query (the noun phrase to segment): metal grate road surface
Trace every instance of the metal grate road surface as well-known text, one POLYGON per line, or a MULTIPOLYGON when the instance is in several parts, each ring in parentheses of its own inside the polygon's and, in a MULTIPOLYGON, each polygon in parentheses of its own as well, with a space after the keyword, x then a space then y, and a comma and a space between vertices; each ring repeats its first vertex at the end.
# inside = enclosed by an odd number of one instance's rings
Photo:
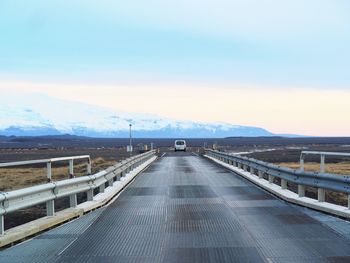
POLYGON ((350 241, 345 237, 350 231, 349 225, 339 219, 326 220, 319 214, 315 214, 284 202, 256 187, 238 176, 199 157, 188 155, 179 154, 161 158, 154 163, 129 186, 116 201, 106 208, 41 235, 30 241, 0 252, 0 262, 153 262, 308 262, 350 262, 350 241))

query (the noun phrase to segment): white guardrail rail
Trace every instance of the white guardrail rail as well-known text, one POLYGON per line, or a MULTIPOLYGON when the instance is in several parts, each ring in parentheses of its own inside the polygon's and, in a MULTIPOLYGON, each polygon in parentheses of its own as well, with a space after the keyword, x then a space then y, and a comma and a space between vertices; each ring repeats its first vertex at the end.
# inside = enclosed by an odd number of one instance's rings
MULTIPOLYGON (((40 204, 46 203, 46 210, 47 216, 51 217, 55 215, 55 199, 69 196, 70 200, 70 207, 73 208, 77 206, 77 194, 85 192, 87 195, 87 201, 93 201, 94 197, 94 189, 99 188, 99 193, 104 193, 106 187, 113 187, 113 183, 121 180, 121 178, 136 168, 153 158, 155 158, 155 150, 153 150, 148 152, 131 157, 124 160, 117 164, 95 174, 90 175, 91 169, 91 165, 89 156, 71 157, 57 158, 41 160, 37 163, 50 163, 48 166, 50 172, 51 167, 51 162, 56 161, 79 159, 84 158, 88 158, 88 174, 84 176, 64 180, 55 182, 50 181, 49 183, 12 191, 8 192, 0 192, 0 237, 6 235, 4 228, 4 217, 9 213, 17 211, 21 209, 31 207, 40 204)), ((70 161, 70 172, 73 173, 73 161, 70 161)), ((48 172, 48 177, 51 181, 51 173, 48 172)), ((24 165, 30 163, 20 162, 24 165)), ((19 165, 16 161, 13 165, 19 165)))
POLYGON ((340 175, 317 172, 307 172, 302 169, 295 170, 250 158, 217 151, 206 148, 206 157, 207 157, 234 171, 254 183, 288 201, 311 208, 348 218, 350 218, 350 175, 340 175), (341 206, 326 202, 325 197, 325 190, 343 193, 348 196, 348 203, 347 207, 341 206), (318 192, 318 196, 317 200, 305 196, 305 186, 317 188, 318 192), (297 185, 297 194, 287 189, 288 181, 297 185), (275 184, 274 179, 280 177, 280 185, 275 184), (264 180, 264 174, 267 175, 268 180, 264 180))
POLYGON ((80 156, 75 156, 63 157, 44 159, 36 160, 20 161, 14 162, 0 163, 0 168, 19 166, 23 166, 27 165, 38 164, 46 163, 47 169, 47 176, 48 182, 51 182, 52 178, 52 163, 58 162, 69 161, 69 178, 75 177, 74 176, 74 160, 79 160, 83 159, 87 160, 87 174, 90 175, 91 173, 91 160, 89 155, 84 155, 80 156))

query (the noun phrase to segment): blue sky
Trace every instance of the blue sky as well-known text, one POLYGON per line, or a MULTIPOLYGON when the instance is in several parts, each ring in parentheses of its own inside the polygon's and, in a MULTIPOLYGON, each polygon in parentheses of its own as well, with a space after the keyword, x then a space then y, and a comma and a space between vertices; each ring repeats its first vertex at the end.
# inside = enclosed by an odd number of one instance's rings
POLYGON ((104 80, 116 81, 120 80, 129 81, 128 76, 146 76, 155 80, 191 80, 195 81, 255 83, 328 87, 349 87, 350 81, 349 67, 350 55, 350 2, 343 0, 275 1, 269 0, 223 1, 159 1, 31 1, 1 0, 0 5, 0 73, 7 74, 50 76, 54 78, 68 77, 83 78, 88 71, 90 79, 102 75, 104 80))
POLYGON ((0 0, 0 92, 17 91, 19 96, 25 96, 23 92, 37 92, 61 99, 73 100, 128 111, 161 115, 172 118, 208 122, 221 122, 262 127, 277 133, 296 133, 308 135, 350 135, 350 124, 348 119, 350 91, 350 2, 346 0, 218 0, 214 1, 194 0, 163 0, 137 1, 87 0, 33 1, 0 0))

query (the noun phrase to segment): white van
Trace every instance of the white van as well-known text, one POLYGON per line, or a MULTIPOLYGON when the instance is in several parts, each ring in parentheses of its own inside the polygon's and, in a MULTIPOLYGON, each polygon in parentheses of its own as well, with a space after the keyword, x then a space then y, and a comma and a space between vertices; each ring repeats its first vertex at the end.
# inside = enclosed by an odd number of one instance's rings
POLYGON ((175 152, 178 151, 186 151, 186 141, 184 140, 175 140, 175 142, 174 146, 175 152))

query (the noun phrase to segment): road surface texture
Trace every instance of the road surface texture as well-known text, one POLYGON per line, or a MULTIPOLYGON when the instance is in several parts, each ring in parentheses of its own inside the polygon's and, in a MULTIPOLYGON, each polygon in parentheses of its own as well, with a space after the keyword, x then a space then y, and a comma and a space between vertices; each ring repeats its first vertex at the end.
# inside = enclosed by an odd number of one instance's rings
POLYGON ((248 182, 237 175, 214 164, 207 160, 189 153, 168 153, 154 163, 144 172, 109 206, 95 211, 81 218, 40 235, 31 240, 0 252, 0 262, 161 262, 309 262, 350 262, 350 225, 346 221, 288 204, 248 182))

